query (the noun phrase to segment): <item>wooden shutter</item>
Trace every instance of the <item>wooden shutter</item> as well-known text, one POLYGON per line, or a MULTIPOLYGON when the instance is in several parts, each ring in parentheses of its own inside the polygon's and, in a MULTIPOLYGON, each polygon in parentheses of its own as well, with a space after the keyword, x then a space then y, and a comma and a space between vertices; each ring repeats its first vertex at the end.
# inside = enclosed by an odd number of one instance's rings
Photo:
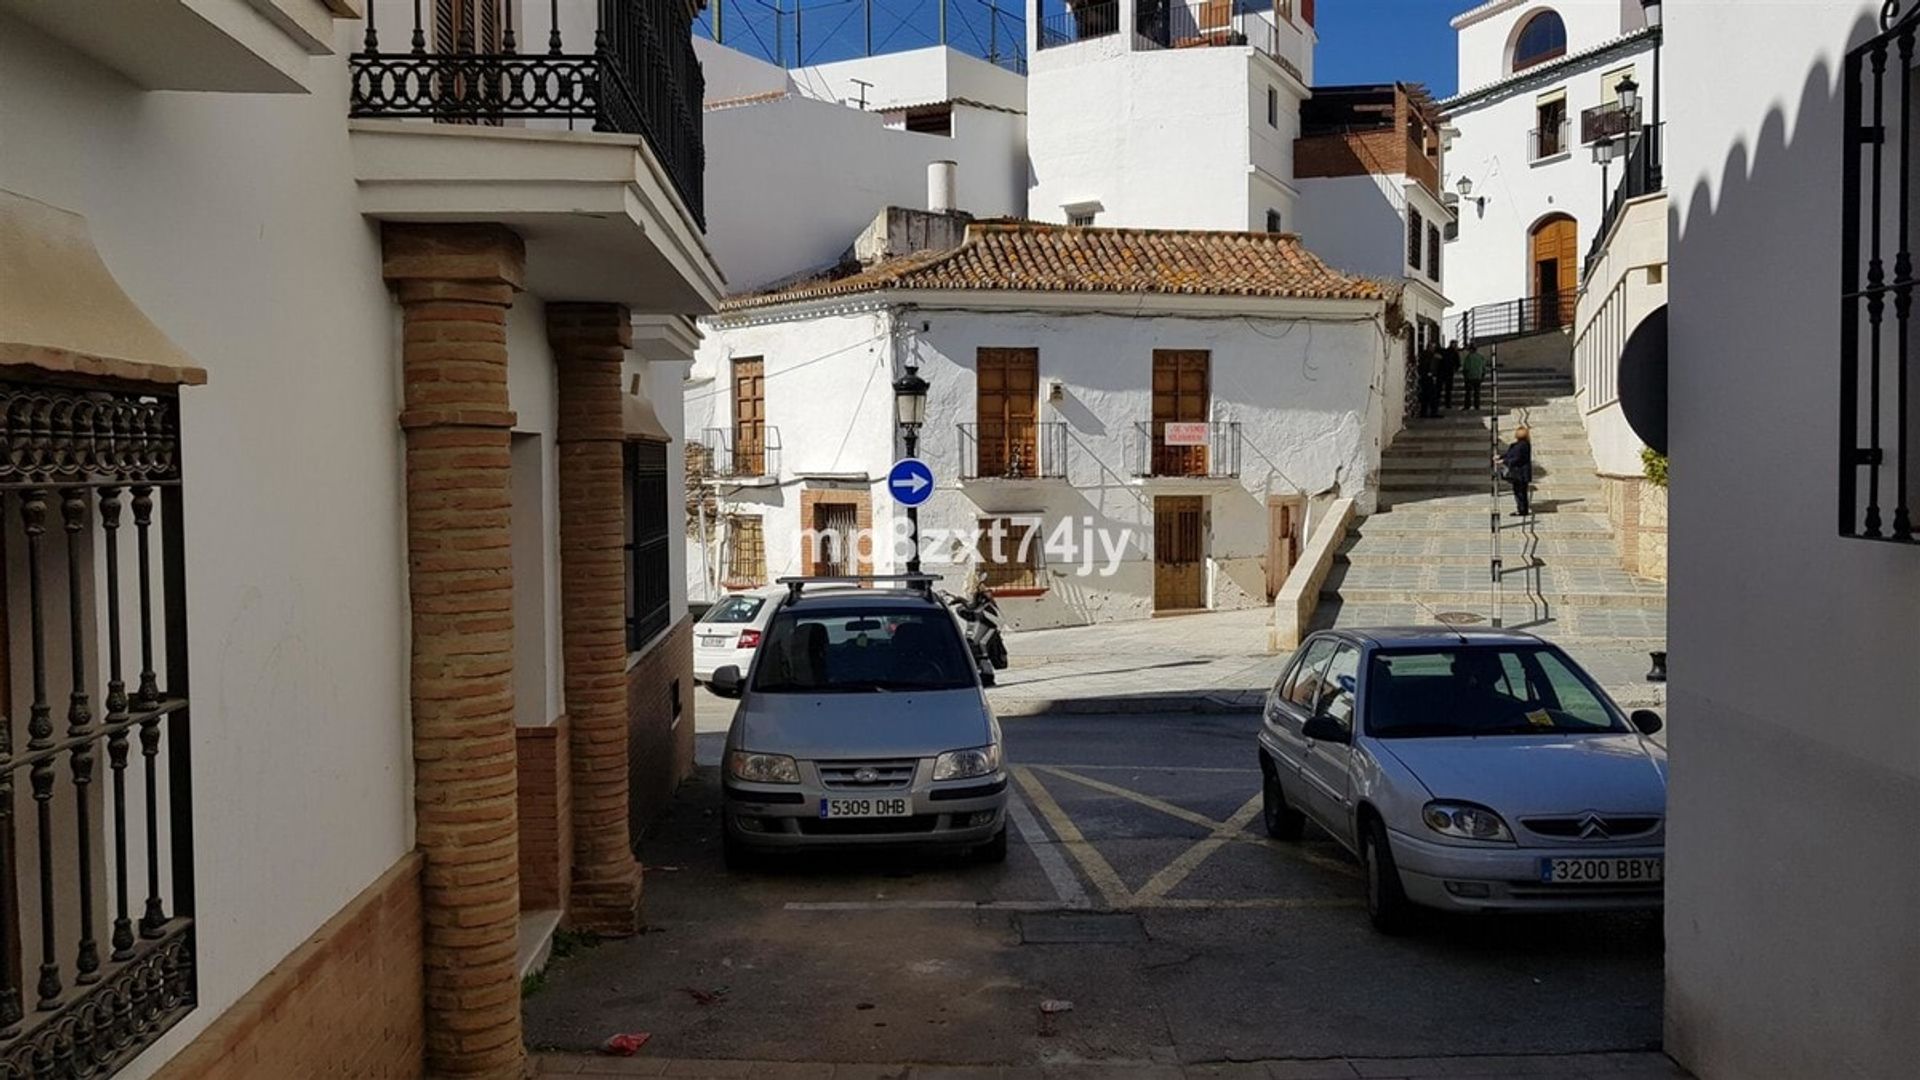
POLYGON ((1210 354, 1203 350, 1155 350, 1153 357, 1152 398, 1153 476, 1203 476, 1207 474, 1207 446, 1167 446, 1164 441, 1167 422, 1206 422, 1210 416, 1209 383, 1210 354))
POLYGON ((977 354, 977 475, 985 477, 1036 476, 1040 468, 1037 460, 1038 352, 1030 348, 981 348, 977 354))
POLYGON ((732 476, 765 476, 765 419, 764 360, 759 357, 737 359, 733 361, 734 419, 734 459, 732 463, 732 476))
POLYGON ((979 522, 982 535, 979 547, 981 555, 981 582, 991 589, 1033 589, 1039 587, 1038 570, 1041 540, 1037 533, 1038 523, 1032 519, 982 518, 979 522), (1003 536, 997 553, 991 538, 997 520, 1003 536))

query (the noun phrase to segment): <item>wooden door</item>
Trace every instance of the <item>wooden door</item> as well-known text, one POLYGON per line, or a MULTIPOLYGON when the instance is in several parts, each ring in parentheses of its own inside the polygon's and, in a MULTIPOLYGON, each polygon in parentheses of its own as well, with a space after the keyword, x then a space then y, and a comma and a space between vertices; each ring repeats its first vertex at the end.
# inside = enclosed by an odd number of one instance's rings
POLYGON ((1298 559, 1301 543, 1302 505, 1298 497, 1270 496, 1268 501, 1269 523, 1267 566, 1267 598, 1270 603, 1278 594, 1298 559))
POLYGON ((1165 427, 1168 422, 1206 422, 1209 415, 1210 354, 1204 350, 1155 350, 1153 357, 1152 392, 1152 476, 1208 476, 1208 448, 1204 446, 1168 446, 1165 442, 1165 427))
POLYGON ((754 357, 733 360, 734 428, 734 455, 732 476, 765 476, 765 417, 764 362, 762 358, 754 357))
POLYGON ((1537 302, 1537 329, 1551 329, 1565 325, 1571 321, 1571 308, 1578 291, 1578 263, 1577 226, 1573 218, 1561 216, 1538 226, 1532 235, 1533 289, 1537 302))
POLYGON ((977 477, 1032 477, 1040 473, 1037 459, 1038 357, 1037 349, 981 348, 977 355, 977 398, 976 407, 977 477))
POLYGON ((1204 37, 1211 38, 1224 37, 1232 28, 1233 0, 1203 0, 1199 6, 1199 29, 1204 37))
POLYGON ((1159 612, 1203 609, 1205 605, 1204 550, 1204 498, 1196 496, 1162 496, 1155 499, 1155 610, 1159 612))

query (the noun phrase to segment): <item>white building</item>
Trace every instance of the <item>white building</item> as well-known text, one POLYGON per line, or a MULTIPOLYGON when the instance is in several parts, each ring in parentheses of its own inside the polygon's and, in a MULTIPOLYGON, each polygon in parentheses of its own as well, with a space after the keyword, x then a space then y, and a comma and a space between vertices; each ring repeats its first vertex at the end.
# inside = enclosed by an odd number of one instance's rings
POLYGON ((1619 83, 1630 77, 1645 98, 1655 91, 1654 55, 1660 30, 1648 26, 1641 0, 1489 0, 1456 17, 1459 93, 1439 103, 1451 131, 1442 191, 1460 193, 1457 236, 1448 242, 1449 294, 1458 315, 1485 305, 1537 302, 1502 318, 1517 325, 1494 332, 1572 325, 1581 269, 1608 199, 1627 162, 1624 157, 1605 171, 1593 162, 1592 143, 1601 136, 1624 134, 1628 124, 1617 104, 1619 83))
POLYGON ((843 554, 807 538, 871 526, 882 539, 904 529, 903 513, 886 490, 886 471, 899 455, 891 383, 911 364, 932 386, 917 452, 932 466, 938 488, 919 516, 926 543, 924 566, 958 589, 975 573, 994 587, 1013 626, 1073 625, 1178 610, 1263 606, 1286 575, 1307 515, 1339 495, 1370 507, 1387 412, 1381 389, 1392 368, 1380 285, 1330 270, 1289 235, 1079 228, 995 222, 972 225, 957 249, 893 259, 853 274, 732 300, 709 322, 688 389, 688 428, 711 432, 712 470, 688 564, 695 592, 750 585, 791 573, 901 571, 906 553, 887 544, 843 554), (1035 540, 1025 555, 974 551, 974 533, 993 524, 1035 540))
MULTIPOLYGON (((619 7, 675 32, 653 58, 669 68, 638 95, 528 105, 504 39, 546 41, 548 5, 446 4, 456 26, 417 25, 410 0, 143 0, 139 4, 0 0, 0 440, 12 448, 0 470, 5 740, 0 743, 0 1072, 209 1080, 329 1075, 521 1077, 519 982, 558 922, 618 933, 636 922, 638 875, 628 832, 691 766, 690 655, 680 544, 680 380, 721 282, 700 235, 699 74, 686 39, 693 8, 668 0, 619 7)), ((537 61, 571 87, 611 82, 597 66, 640 58, 588 47, 598 3, 561 4, 566 57, 537 61)))
POLYGON ((788 70, 700 38, 694 44, 705 70, 709 240, 731 291, 752 291, 837 261, 880 206, 919 204, 929 162, 945 160, 957 163, 956 204, 980 216, 1024 216, 1027 204, 1026 78, 950 48, 936 47, 788 70))
POLYGON ((1314 45, 1313 4, 1278 0, 1265 12, 1238 12, 1235 5, 1173 0, 1096 0, 1056 12, 1037 0, 1027 6, 1029 73, 1029 138, 1033 178, 1027 214, 1038 221, 1130 227, 1276 231, 1293 229, 1299 192, 1293 181, 1293 143, 1299 132, 1299 105, 1310 93, 1314 45))
POLYGON ((1911 1076, 1920 1054, 1920 911, 1913 894, 1920 881, 1920 666, 1914 663, 1914 616, 1920 609, 1920 552, 1899 530, 1916 492, 1901 466, 1919 446, 1915 412, 1899 408, 1912 326, 1893 281, 1910 248, 1899 226, 1912 194, 1901 183, 1920 147, 1920 132, 1898 109, 1913 78, 1914 5, 1858 1, 1820 4, 1665 4, 1670 139, 1665 168, 1674 195, 1670 334, 1673 522, 1671 616, 1673 668, 1665 1048, 1703 1080, 1911 1076), (1875 63, 1883 63, 1884 140, 1874 138, 1875 63))

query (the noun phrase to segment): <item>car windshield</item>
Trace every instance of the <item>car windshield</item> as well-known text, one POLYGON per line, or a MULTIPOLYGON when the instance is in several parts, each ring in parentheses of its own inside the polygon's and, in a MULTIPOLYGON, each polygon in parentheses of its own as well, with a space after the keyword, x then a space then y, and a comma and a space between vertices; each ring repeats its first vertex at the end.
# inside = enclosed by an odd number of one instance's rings
POLYGON ((807 608, 782 610, 773 618, 756 664, 752 690, 764 693, 838 693, 947 690, 973 687, 976 676, 965 646, 950 616, 943 610, 916 609, 894 610, 865 606, 854 608, 807 608))
POLYGON ((738 624, 751 622, 765 604, 767 598, 755 596, 732 596, 719 601, 707 613, 701 621, 708 623, 738 624))
POLYGON ((1577 667, 1555 649, 1542 646, 1466 646, 1451 648, 1375 652, 1365 688, 1367 733, 1380 738, 1394 738, 1620 732, 1626 730, 1616 711, 1577 667))

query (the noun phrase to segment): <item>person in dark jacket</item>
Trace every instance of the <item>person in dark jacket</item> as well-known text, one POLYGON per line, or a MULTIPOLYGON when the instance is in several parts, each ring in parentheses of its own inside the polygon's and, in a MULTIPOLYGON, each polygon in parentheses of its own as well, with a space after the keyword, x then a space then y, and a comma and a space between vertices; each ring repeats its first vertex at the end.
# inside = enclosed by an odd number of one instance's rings
POLYGON ((1529 489, 1532 477, 1530 431, 1523 425, 1515 431, 1514 441, 1501 453, 1497 459, 1503 468, 1504 475, 1513 492, 1516 509, 1512 517, 1527 517, 1530 513, 1530 494, 1529 489))
POLYGON ((1450 411, 1454 406, 1454 383, 1462 365, 1462 354, 1457 341, 1453 339, 1441 353, 1439 371, 1441 406, 1450 411))
POLYGON ((1417 362, 1418 374, 1419 417, 1432 418, 1439 416, 1439 377, 1440 357, 1438 349, 1428 346, 1419 353, 1417 362))

